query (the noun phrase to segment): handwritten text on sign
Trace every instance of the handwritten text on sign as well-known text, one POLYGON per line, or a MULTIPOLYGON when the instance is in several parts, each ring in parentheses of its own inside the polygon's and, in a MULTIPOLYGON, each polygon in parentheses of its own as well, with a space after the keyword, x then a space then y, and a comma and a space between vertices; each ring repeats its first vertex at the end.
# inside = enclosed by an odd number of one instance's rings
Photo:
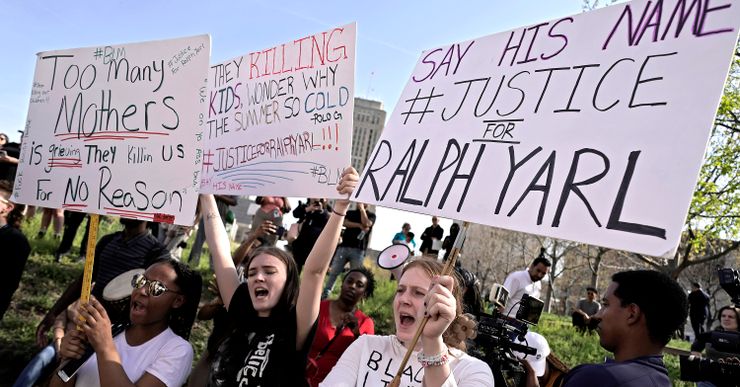
POLYGON ((671 255, 678 243, 738 33, 740 6, 730 1, 636 1, 438 48, 423 53, 363 174, 355 196, 358 200, 417 212, 430 213, 510 229, 660 256, 671 255))
POLYGON ((196 137, 198 113, 206 109, 205 83, 210 52, 210 37, 204 35, 189 38, 112 46, 83 48, 39 53, 13 199, 26 204, 172 223, 192 224, 197 199, 200 165, 196 158, 198 147, 196 137))
POLYGON ((209 112, 203 117, 205 136, 201 192, 297 196, 336 197, 335 186, 343 169, 350 164, 352 119, 354 90, 355 24, 349 24, 246 55, 212 66, 209 76, 209 112))

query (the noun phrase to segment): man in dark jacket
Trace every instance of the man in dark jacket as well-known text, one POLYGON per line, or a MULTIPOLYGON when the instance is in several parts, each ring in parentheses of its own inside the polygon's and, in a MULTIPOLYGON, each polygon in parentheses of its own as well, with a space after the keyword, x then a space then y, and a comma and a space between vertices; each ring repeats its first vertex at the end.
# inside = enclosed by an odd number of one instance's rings
POLYGON ((709 315, 709 304, 710 298, 708 294, 703 290, 698 282, 692 282, 692 290, 689 294, 688 298, 689 306, 689 316, 692 328, 694 332, 694 338, 705 332, 705 323, 709 315))
POLYGON ((326 200, 322 198, 308 198, 307 203, 302 211, 298 209, 294 210, 293 215, 303 220, 299 223, 300 230, 297 237, 292 244, 292 254, 300 272, 309 254, 315 243, 329 219, 329 214, 326 208, 326 200), (296 216, 302 213, 301 217, 296 216))
POLYGON ((435 248, 435 240, 441 247, 441 241, 443 237, 444 233, 444 229, 438 225, 438 219, 435 215, 432 218, 432 225, 426 228, 421 236, 422 243, 420 249, 422 253, 427 255, 431 255, 435 257, 438 255, 439 247, 435 248))
POLYGON ((674 331, 684 323, 688 313, 688 302, 684 291, 677 282, 666 275, 656 271, 641 270, 616 273, 605 293, 602 302, 602 307, 594 317, 600 320, 598 328, 601 346, 614 354, 614 360, 609 359, 603 364, 586 364, 578 366, 569 372, 564 381, 563 387, 672 387, 661 353, 674 331))

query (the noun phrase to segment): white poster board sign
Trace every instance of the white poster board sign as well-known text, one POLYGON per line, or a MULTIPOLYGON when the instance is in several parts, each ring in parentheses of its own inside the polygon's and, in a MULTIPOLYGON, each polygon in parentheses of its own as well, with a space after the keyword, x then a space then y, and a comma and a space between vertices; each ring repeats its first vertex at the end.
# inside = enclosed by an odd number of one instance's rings
POLYGON ((711 3, 670 0, 661 2, 636 1, 424 51, 421 56, 362 175, 355 197, 359 201, 504 228, 658 256, 671 256, 678 243, 738 34, 740 7, 728 1, 711 3))
POLYGON ((246 195, 307 196, 337 198, 335 187, 344 168, 350 166, 353 110, 356 33, 356 24, 352 23, 254 52, 211 66, 208 80, 209 94, 209 106, 204 128, 204 148, 201 192, 246 195))
POLYGON ((201 36, 149 42, 42 52, 38 56, 27 120, 13 195, 13 200, 31 205, 92 213, 115 215, 143 220, 192 225, 196 205, 200 170, 198 132, 198 117, 206 108, 205 78, 208 71, 210 51, 210 36, 201 36))

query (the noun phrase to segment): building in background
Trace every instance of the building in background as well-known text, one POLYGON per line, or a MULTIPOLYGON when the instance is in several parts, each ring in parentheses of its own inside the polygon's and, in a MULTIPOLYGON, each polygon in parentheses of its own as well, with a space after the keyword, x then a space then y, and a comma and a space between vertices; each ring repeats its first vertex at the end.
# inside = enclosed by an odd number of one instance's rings
POLYGON ((384 127, 387 112, 383 108, 383 102, 375 101, 355 97, 354 100, 354 114, 353 127, 352 150, 352 165, 357 171, 361 173, 377 142, 384 127))

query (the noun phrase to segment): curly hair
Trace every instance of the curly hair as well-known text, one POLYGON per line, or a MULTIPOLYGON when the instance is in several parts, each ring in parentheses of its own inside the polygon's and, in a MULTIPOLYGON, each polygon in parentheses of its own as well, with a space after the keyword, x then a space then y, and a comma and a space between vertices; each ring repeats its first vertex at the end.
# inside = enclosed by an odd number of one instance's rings
POLYGON ((343 283, 348 275, 353 272, 357 272, 365 276, 367 280, 364 296, 365 298, 369 298, 373 296, 375 285, 375 280, 373 272, 364 266, 362 266, 357 268, 351 269, 343 276, 342 281, 343 283))
MULTIPOLYGON (((476 333, 474 320, 463 313, 461 289, 459 276, 455 274, 450 275, 454 280, 452 293, 456 301, 456 318, 445 331, 442 336, 443 341, 447 346, 456 348, 462 351, 466 351, 466 339, 475 337, 476 333)), ((413 268, 419 269, 428 275, 430 279, 436 275, 441 275, 443 270, 443 264, 431 259, 422 258, 409 262, 404 268, 401 277, 409 270, 413 268)))
POLYGON ((455 270, 457 276, 458 274, 461 286, 465 288, 462 298, 463 310, 467 313, 477 315, 483 312, 483 306, 481 298, 478 280, 476 276, 470 271, 461 267, 456 267, 455 270))
POLYGON ((195 320, 196 314, 200 300, 202 288, 202 279, 200 274, 192 269, 187 265, 173 258, 162 258, 153 262, 149 267, 159 264, 166 264, 173 268, 176 274, 176 278, 174 282, 183 293, 185 298, 185 302, 181 307, 170 310, 169 319, 168 325, 176 334, 188 341, 195 320))

